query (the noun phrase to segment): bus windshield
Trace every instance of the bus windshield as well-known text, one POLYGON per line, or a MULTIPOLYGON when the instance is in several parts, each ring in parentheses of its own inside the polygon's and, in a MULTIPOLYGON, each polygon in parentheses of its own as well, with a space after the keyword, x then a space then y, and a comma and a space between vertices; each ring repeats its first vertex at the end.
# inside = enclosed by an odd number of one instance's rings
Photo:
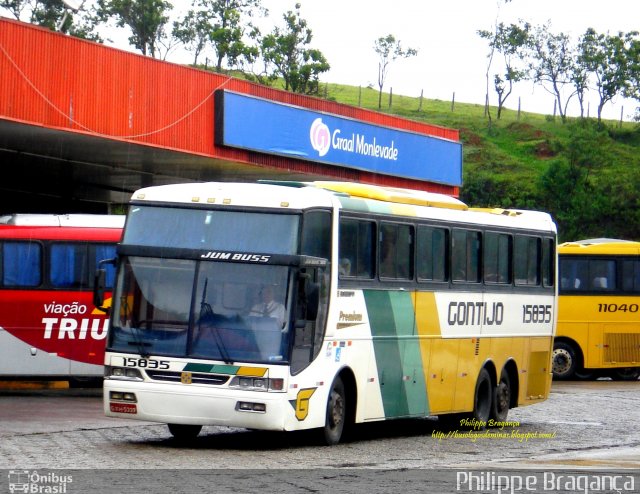
POLYGON ((294 270, 286 266, 197 261, 193 260, 152 258, 131 256, 124 259, 119 273, 118 292, 114 297, 114 315, 109 346, 111 350, 129 352, 136 349, 141 355, 158 355, 219 360, 229 363, 238 362, 276 362, 288 360, 289 337, 291 333, 292 279, 294 270))

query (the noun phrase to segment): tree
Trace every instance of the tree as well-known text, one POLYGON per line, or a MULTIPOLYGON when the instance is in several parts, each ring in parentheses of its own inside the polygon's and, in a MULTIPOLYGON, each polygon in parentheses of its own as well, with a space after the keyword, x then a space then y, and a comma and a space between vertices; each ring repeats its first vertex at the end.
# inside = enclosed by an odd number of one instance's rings
POLYGON ((585 74, 575 67, 575 50, 571 45, 570 39, 565 33, 555 34, 550 32, 547 24, 538 27, 529 34, 528 43, 532 55, 530 60, 529 67, 535 83, 540 83, 545 90, 554 96, 562 121, 566 121, 567 106, 574 95, 578 94, 581 106, 586 88, 585 74), (570 84, 576 84, 576 89, 563 101, 563 88, 570 84))
POLYGON ((290 11, 283 15, 285 22, 285 28, 277 27, 268 35, 263 38, 261 46, 262 56, 265 62, 267 77, 271 81, 278 77, 282 77, 284 81, 286 90, 306 94, 317 94, 319 90, 319 75, 329 70, 330 66, 323 54, 319 50, 306 47, 312 42, 312 31, 307 25, 307 21, 300 17, 300 2, 295 6, 296 12, 290 11))
POLYGON ((547 171, 541 178, 540 186, 544 208, 552 213, 564 238, 568 240, 582 238, 587 235, 593 235, 593 225, 601 224, 601 219, 617 215, 613 204, 615 198, 608 196, 594 181, 592 177, 594 170, 605 166, 608 161, 609 138, 606 132, 585 120, 569 127, 570 138, 564 154, 566 158, 553 162, 547 171))
POLYGON ((394 35, 388 34, 387 36, 378 38, 374 43, 374 51, 379 55, 378 70, 378 85, 379 89, 378 108, 381 109, 382 96, 382 92, 388 73, 390 63, 400 58, 407 58, 417 55, 417 50, 409 47, 405 50, 402 46, 400 41, 396 39, 394 35))
POLYGON ((129 43, 144 54, 155 58, 158 53, 159 45, 166 36, 164 28, 169 18, 165 13, 173 8, 172 4, 165 0, 98 0, 100 18, 104 20, 115 16, 117 26, 130 28, 132 34, 129 38, 129 43))
MULTIPOLYGON (((628 64, 627 69, 629 86, 623 90, 623 94, 627 97, 640 101, 640 39, 634 38, 630 40, 628 48, 628 64)), ((640 108, 637 108, 635 112, 640 113, 640 108)))
POLYGON ((505 102, 512 92, 513 88, 513 84, 525 78, 526 72, 515 65, 522 57, 524 48, 527 46, 531 26, 526 22, 522 26, 514 24, 507 26, 503 23, 498 23, 494 32, 483 30, 478 31, 479 36, 489 41, 491 58, 495 52, 502 54, 505 69, 504 73, 504 77, 500 74, 496 73, 494 76, 494 88, 498 97, 498 103, 497 118, 500 119, 503 106, 505 102))
MULTIPOLYGON (((496 49, 494 43, 489 45, 490 50, 487 56, 488 61, 485 75, 486 81, 485 106, 485 113, 488 118, 489 122, 489 127, 491 128, 492 119, 491 118, 491 112, 489 106, 489 97, 490 73, 492 64, 496 49)), ((497 0, 497 6, 496 17, 494 23, 494 32, 497 33, 499 22, 500 8, 502 3, 508 3, 512 0, 497 0)), ((494 81, 495 83, 495 76, 494 81)))
POLYGON ((629 57, 634 54, 637 32, 623 33, 613 36, 606 34, 599 34, 590 27, 581 38, 579 45, 578 63, 589 73, 595 77, 599 101, 597 109, 597 120, 601 123, 602 108, 617 95, 627 93, 630 89, 630 83, 629 79, 631 63, 629 57))
POLYGON ((0 0, 0 8, 8 12, 17 20, 34 24, 81 38, 97 41, 103 41, 95 29, 97 22, 94 10, 85 8, 75 11, 66 7, 62 0, 0 0))
POLYGON ((16 20, 33 23, 33 19, 31 16, 27 19, 23 16, 30 16, 38 2, 37 0, 0 0, 0 8, 9 12, 16 20))
POLYGON ((174 21, 172 34, 175 38, 193 51, 194 55, 193 66, 197 65, 199 56, 206 47, 209 42, 212 26, 210 22, 210 15, 208 11, 194 10, 190 10, 181 21, 174 21))
POLYGON ((250 40, 258 40, 260 33, 258 28, 254 26, 251 20, 258 14, 266 15, 267 11, 261 7, 261 0, 199 0, 198 10, 190 10, 182 21, 174 23, 173 35, 182 42, 191 46, 194 52, 194 66, 197 62, 197 57, 210 44, 215 50, 215 65, 218 72, 222 71, 223 63, 226 59, 226 66, 231 69, 240 67, 244 61, 251 63, 259 56, 259 47, 248 44, 250 40))

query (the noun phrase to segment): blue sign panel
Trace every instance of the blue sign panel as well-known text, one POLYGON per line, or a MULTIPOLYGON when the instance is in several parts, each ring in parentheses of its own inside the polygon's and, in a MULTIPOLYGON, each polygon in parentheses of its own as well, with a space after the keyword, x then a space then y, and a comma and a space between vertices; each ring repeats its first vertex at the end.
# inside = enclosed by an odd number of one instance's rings
POLYGON ((377 173, 422 180, 456 186, 462 185, 462 146, 459 142, 376 125, 227 91, 217 91, 216 96, 216 144, 351 168, 377 173))

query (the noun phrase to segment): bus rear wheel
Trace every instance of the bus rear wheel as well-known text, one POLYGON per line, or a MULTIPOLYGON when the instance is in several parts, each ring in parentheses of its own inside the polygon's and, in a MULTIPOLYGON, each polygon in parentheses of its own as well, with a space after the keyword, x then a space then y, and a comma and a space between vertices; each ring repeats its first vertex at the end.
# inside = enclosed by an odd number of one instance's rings
POLYGON ((195 439, 201 431, 202 427, 201 425, 175 424, 167 424, 170 432, 174 438, 180 441, 185 441, 195 439))
POLYGON ((555 342, 552 357, 552 369, 554 378, 560 380, 565 380, 573 377, 578 367, 576 352, 572 345, 562 342, 555 342))
POLYGON ((617 369, 611 373, 611 377, 613 380, 626 381, 636 381, 640 375, 640 368, 634 367, 629 367, 627 368, 621 368, 617 369))
POLYGON ((327 403, 325 425, 322 431, 323 442, 327 445, 334 445, 339 443, 343 433, 347 416, 346 396, 345 391, 344 384, 341 378, 337 377, 332 384, 327 403))
POLYGON ((500 376, 500 379, 494 391, 491 410, 491 418, 500 422, 505 421, 508 415, 511 399, 511 388, 509 376, 506 370, 503 369, 500 376))

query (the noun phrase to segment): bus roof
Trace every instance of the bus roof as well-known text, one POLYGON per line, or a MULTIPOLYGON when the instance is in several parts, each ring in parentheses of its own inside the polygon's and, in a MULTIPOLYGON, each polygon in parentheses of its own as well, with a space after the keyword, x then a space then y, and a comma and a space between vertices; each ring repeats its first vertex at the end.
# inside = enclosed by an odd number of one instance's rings
POLYGON ((0 216, 0 225, 25 226, 42 227, 46 226, 61 227, 80 227, 103 228, 123 228, 125 220, 125 215, 109 215, 87 214, 14 214, 10 215, 0 216))
POLYGON ((258 183, 227 183, 223 182, 187 183, 149 187, 135 191, 131 201, 152 201, 158 203, 181 203, 262 207, 279 207, 304 209, 311 207, 328 207, 339 203, 344 210, 349 210, 412 217, 426 217, 448 221, 463 222, 555 232, 556 228, 549 214, 545 212, 491 208, 470 208, 458 199, 444 195, 422 191, 351 182, 331 181, 299 182, 293 181, 262 181, 258 183))
POLYGON ((562 243, 558 247, 558 254, 597 255, 615 254, 624 255, 640 255, 640 242, 619 239, 603 238, 597 238, 595 239, 588 239, 562 243))

